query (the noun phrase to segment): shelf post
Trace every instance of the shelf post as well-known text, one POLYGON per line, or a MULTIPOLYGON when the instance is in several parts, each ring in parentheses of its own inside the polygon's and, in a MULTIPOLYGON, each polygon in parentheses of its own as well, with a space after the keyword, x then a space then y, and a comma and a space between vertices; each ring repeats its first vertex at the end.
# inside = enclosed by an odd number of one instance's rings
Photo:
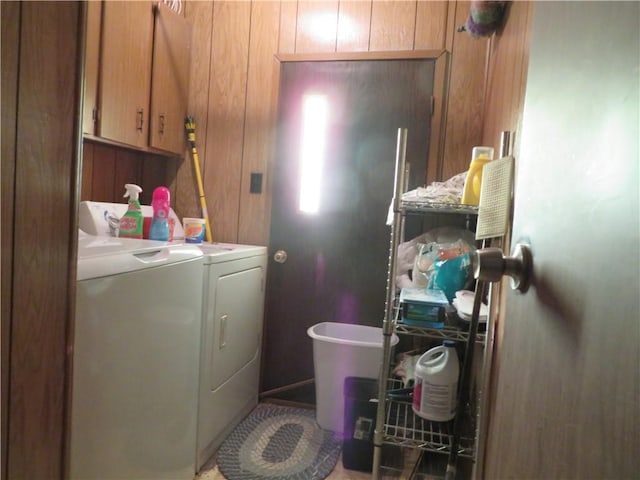
POLYGON ((399 128, 398 132, 395 165, 394 185, 392 201, 393 219, 391 227, 391 238, 390 242, 386 291, 385 312, 383 323, 383 341, 382 362, 378 385, 378 401, 376 423, 374 434, 374 452, 372 472, 374 480, 378 480, 380 473, 385 420, 387 379, 390 368, 391 340, 394 330, 394 315, 396 264, 396 248, 400 239, 402 219, 400 213, 400 204, 405 183, 405 170, 407 135, 407 128, 399 128))

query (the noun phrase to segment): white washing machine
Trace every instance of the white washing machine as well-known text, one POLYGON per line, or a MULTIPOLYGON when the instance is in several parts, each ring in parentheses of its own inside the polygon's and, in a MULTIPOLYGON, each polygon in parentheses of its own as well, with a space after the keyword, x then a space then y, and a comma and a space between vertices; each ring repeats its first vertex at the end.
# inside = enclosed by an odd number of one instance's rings
POLYGON ((150 241, 81 235, 79 241, 73 363, 73 381, 71 405, 70 479, 192 480, 195 473, 195 455, 197 428, 197 400, 202 320, 202 250, 186 245, 171 245, 150 241))
MULTIPOLYGON (((205 242, 197 245, 204 254, 203 287, 203 317, 201 334, 197 445, 195 453, 197 471, 201 468, 212 455, 227 435, 258 404, 258 399, 267 257, 267 247, 205 242)), ((112 233, 108 221, 109 216, 120 218, 126 210, 126 204, 116 204, 97 202, 80 202, 80 226, 85 232, 107 236, 112 233)), ((175 223, 174 240, 170 244, 181 244, 184 240, 184 229, 172 209, 170 213, 175 223)), ((142 205, 143 213, 148 216, 152 214, 151 207, 142 205)))

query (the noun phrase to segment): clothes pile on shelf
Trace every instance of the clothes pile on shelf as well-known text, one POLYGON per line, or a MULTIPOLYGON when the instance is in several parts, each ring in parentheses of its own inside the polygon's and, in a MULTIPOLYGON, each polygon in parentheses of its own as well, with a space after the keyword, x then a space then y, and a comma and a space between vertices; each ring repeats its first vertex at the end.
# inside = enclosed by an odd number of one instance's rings
POLYGON ((413 190, 406 192, 402 195, 402 200, 407 202, 416 201, 421 202, 444 203, 459 204, 461 200, 465 183, 467 172, 465 171, 454 176, 443 182, 432 182, 429 186, 423 187, 419 187, 413 190))

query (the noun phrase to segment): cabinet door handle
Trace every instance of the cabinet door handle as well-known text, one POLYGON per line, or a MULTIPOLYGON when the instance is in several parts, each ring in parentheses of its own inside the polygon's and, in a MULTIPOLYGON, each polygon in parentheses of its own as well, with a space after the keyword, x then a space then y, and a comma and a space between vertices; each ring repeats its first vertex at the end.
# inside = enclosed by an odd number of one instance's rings
POLYGON ((164 133, 165 125, 165 116, 164 114, 160 114, 159 117, 159 133, 162 134, 164 133))
POLYGON ((136 125, 136 129, 139 131, 143 131, 144 113, 144 109, 140 107, 137 111, 136 125))

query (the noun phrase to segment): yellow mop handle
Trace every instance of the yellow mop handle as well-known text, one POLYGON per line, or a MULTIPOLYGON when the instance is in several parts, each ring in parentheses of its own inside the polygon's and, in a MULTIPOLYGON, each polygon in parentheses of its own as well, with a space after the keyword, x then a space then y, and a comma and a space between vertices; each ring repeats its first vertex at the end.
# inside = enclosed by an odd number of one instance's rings
POLYGON ((193 117, 187 116, 185 119, 185 127, 187 134, 187 138, 191 151, 197 183, 203 218, 205 219, 205 229, 206 239, 208 242, 212 242, 212 236, 205 196, 202 181, 199 164, 199 161, 196 147, 195 130, 195 122, 193 117))

